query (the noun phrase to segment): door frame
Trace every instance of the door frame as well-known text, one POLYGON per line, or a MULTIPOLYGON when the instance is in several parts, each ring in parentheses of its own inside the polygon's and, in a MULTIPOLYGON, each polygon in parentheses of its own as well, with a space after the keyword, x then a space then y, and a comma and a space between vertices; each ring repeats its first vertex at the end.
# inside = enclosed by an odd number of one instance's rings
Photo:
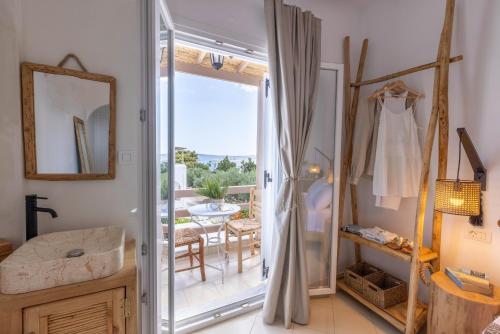
POLYGON ((334 182, 333 185, 334 189, 332 203, 332 219, 330 273, 330 287, 325 288, 309 289, 309 295, 312 296, 336 294, 337 262, 337 256, 338 230, 340 178, 340 174, 342 157, 342 145, 343 123, 343 82, 344 64, 321 62, 320 69, 337 71, 336 82, 335 130, 335 141, 333 163, 334 182))
MULTIPOLYGON (((165 0, 154 0, 152 1, 142 1, 140 7, 141 27, 141 109, 138 116, 141 122, 141 178, 142 182, 141 195, 142 238, 142 243, 139 249, 141 256, 139 261, 140 265, 141 305, 141 329, 143 333, 160 333, 162 328, 161 319, 161 299, 158 295, 159 277, 161 273, 161 254, 162 246, 159 220, 160 210, 158 200, 159 188, 157 184, 159 144, 158 137, 159 115, 158 111, 160 99, 159 95, 160 61, 160 16, 169 29, 169 41, 174 41, 173 22, 165 0)), ((173 109, 173 80, 169 80, 169 136, 173 136, 173 109)), ((169 61, 172 65, 168 73, 174 75, 173 63, 169 61)), ((176 162, 170 158, 171 153, 169 148, 169 164, 176 162)), ((169 256, 169 268, 173 268, 172 261, 169 256)), ((174 168, 169 168, 169 172, 173 173, 174 168)), ((169 52, 173 52, 173 47, 169 47, 169 52)), ((173 299, 173 293, 169 294, 173 299)))
MULTIPOLYGON (((175 319, 173 326, 176 334, 187 334, 230 319, 255 310, 262 308, 264 302, 265 292, 263 288, 257 288, 254 295, 238 301, 233 301, 228 304, 196 315, 185 319, 179 320, 175 318, 174 307, 169 308, 169 319, 175 319)), ((198 47, 207 50, 244 59, 257 63, 268 63, 259 55, 253 55, 238 53, 238 48, 232 45, 231 46, 225 45, 224 49, 217 45, 209 45, 202 36, 198 36, 185 34, 175 31, 174 39, 194 47, 198 47)), ((175 272, 171 271, 168 276, 172 275, 172 285, 169 281, 169 304, 174 306, 174 302, 173 296, 175 292, 174 279, 175 272)), ((170 135, 174 135, 174 131, 170 129, 170 122, 169 124, 169 144, 175 145, 173 136, 170 140, 170 135)), ((174 191, 172 195, 169 192, 169 198, 175 198, 175 191, 174 187, 168 187, 174 191)), ((259 104, 261 95, 263 94, 262 85, 259 85, 259 104)), ((175 254, 175 247, 171 251, 169 248, 169 254, 175 254)), ((175 208, 169 209, 169 212, 173 212, 175 208)), ((174 178, 169 176, 169 180, 174 180, 174 178)), ((224 80, 218 77, 213 79, 224 80)), ((168 233, 173 236, 173 231, 168 233)), ((174 223, 169 225, 175 227, 174 223)), ((257 112, 261 112, 259 107, 257 112)), ((172 161, 176 161, 173 157, 172 161)), ((173 108, 168 110, 174 110, 173 108)))

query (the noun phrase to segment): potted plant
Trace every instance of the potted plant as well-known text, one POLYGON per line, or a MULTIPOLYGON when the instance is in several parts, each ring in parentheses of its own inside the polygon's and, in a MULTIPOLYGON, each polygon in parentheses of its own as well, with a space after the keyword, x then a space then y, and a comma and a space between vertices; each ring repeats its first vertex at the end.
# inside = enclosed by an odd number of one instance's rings
POLYGON ((224 197, 227 192, 227 187, 223 187, 219 179, 217 178, 207 178, 203 183, 203 187, 198 190, 198 194, 210 198, 210 208, 214 210, 220 210, 224 202, 224 197))

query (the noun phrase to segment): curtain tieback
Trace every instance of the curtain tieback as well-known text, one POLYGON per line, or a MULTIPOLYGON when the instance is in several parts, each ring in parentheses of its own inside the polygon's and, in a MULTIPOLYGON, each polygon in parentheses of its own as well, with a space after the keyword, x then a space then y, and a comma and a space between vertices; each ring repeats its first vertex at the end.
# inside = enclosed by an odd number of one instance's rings
MULTIPOLYGON (((290 181, 293 182, 297 182, 303 179, 303 177, 299 177, 285 177, 283 180, 286 182, 290 181)), ((298 197, 296 192, 295 190, 294 195, 292 195, 292 207, 290 208, 294 208, 297 207, 298 201, 298 197)), ((285 199, 283 196, 281 203, 280 208, 281 206, 281 210, 285 210, 285 199)))

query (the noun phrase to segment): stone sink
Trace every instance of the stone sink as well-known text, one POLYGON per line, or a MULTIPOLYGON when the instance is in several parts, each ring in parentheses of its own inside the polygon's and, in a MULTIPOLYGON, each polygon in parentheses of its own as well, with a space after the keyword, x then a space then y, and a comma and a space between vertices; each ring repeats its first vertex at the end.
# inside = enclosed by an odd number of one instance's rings
POLYGON ((0 292, 4 294, 17 294, 102 278, 118 272, 123 267, 125 236, 123 228, 115 226, 51 233, 38 236, 30 240, 17 249, 8 257, 0 263, 0 292), (69 253, 74 253, 73 257, 68 257, 69 253))

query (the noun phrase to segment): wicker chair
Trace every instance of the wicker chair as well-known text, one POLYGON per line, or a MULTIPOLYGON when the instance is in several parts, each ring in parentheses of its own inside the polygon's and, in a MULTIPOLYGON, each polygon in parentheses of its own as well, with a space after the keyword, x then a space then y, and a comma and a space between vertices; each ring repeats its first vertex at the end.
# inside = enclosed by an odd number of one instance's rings
MULTIPOLYGON (((204 239, 200 235, 195 229, 187 228, 183 228, 175 230, 175 248, 183 247, 187 246, 187 251, 183 253, 175 255, 175 259, 177 260, 182 258, 189 257, 189 261, 190 265, 187 267, 179 269, 175 269, 175 273, 200 268, 201 277, 202 281, 206 280, 205 272, 204 249, 204 239), (198 250, 196 251, 193 250, 193 245, 198 244, 198 250), (194 258, 199 262, 196 266, 194 263, 194 258)), ((166 226, 164 226, 164 235, 167 236, 168 235, 165 231, 166 226)))
POLYGON ((251 256, 255 255, 255 247, 261 244, 259 239, 258 241, 258 235, 261 231, 260 214, 260 203, 255 201, 255 190, 253 187, 250 192, 249 209, 249 218, 234 220, 227 222, 225 226, 225 250, 227 255, 230 250, 229 236, 234 236, 238 239, 237 243, 238 273, 242 273, 243 269, 242 261, 243 263, 243 237, 248 235, 248 245, 250 248, 250 252, 251 256))

